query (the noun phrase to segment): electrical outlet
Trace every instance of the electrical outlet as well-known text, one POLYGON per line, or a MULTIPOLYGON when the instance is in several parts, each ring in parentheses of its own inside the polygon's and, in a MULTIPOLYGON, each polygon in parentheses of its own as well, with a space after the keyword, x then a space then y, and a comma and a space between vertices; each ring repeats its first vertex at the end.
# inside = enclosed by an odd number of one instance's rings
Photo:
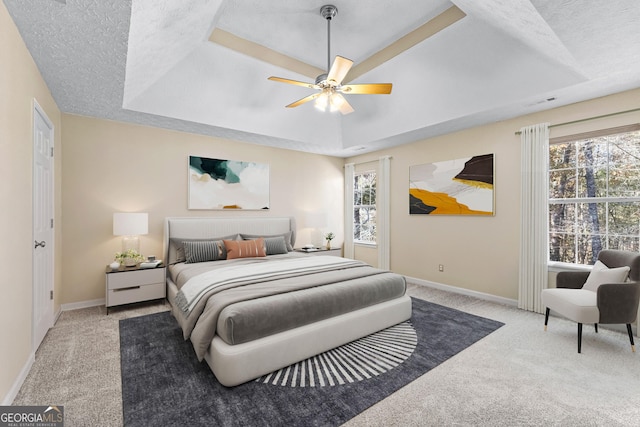
POLYGON ((439 264, 438 268, 439 272, 443 272, 444 270, 444 266, 443 264, 439 264))

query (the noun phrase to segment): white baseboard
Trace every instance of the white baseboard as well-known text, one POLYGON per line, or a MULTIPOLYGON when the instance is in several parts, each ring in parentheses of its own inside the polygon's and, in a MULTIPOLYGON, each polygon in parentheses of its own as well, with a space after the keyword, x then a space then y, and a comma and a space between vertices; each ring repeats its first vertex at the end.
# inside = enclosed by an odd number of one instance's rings
POLYGON ((405 276, 408 283, 414 284, 459 294, 470 296, 480 299, 489 301, 505 305, 517 307, 517 300, 502 297, 490 294, 457 287, 407 276, 405 276))
POLYGON ((106 301, 105 298, 78 302, 75 303, 61 304, 61 311, 67 311, 104 305, 105 305, 106 301))
POLYGON ((29 357, 12 386, 5 397, 4 397, 2 402, 2 406, 8 406, 12 404, 27 376, 30 371, 32 366, 35 361, 35 353, 32 352, 29 357))

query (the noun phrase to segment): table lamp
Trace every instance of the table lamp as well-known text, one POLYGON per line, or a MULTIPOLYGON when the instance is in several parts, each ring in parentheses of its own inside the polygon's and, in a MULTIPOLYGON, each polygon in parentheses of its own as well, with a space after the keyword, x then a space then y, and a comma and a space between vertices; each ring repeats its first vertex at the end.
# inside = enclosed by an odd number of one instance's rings
POLYGON ((148 213, 113 213, 113 234, 117 236, 123 236, 122 243, 122 251, 123 253, 130 249, 134 250, 140 253, 139 244, 139 235, 144 235, 148 234, 148 213))
POLYGON ((304 218, 304 225, 308 228, 310 228, 310 244, 317 246, 321 246, 323 243, 323 237, 321 228, 326 227, 327 223, 327 216, 325 212, 312 211, 310 212, 306 212, 304 218))

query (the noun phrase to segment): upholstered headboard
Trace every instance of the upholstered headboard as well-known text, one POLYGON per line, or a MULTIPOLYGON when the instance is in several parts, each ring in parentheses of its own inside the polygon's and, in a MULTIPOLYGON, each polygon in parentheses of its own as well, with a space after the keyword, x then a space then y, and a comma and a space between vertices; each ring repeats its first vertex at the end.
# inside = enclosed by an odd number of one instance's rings
POLYGON ((272 235, 292 231, 291 243, 295 245, 296 235, 296 229, 295 218, 291 217, 237 217, 233 218, 191 217, 169 217, 165 219, 164 241, 163 252, 167 261, 174 258, 176 254, 170 254, 169 238, 196 239, 216 238, 240 233, 258 235, 272 235))

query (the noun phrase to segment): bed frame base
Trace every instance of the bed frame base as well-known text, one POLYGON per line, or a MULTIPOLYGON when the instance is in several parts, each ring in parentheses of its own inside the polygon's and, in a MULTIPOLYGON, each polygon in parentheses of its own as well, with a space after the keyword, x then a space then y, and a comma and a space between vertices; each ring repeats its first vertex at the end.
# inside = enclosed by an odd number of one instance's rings
POLYGON ((406 296, 352 312, 239 345, 229 345, 217 336, 213 340, 205 359, 219 382, 228 387, 241 384, 339 346, 405 321, 411 317, 411 298, 406 296))

